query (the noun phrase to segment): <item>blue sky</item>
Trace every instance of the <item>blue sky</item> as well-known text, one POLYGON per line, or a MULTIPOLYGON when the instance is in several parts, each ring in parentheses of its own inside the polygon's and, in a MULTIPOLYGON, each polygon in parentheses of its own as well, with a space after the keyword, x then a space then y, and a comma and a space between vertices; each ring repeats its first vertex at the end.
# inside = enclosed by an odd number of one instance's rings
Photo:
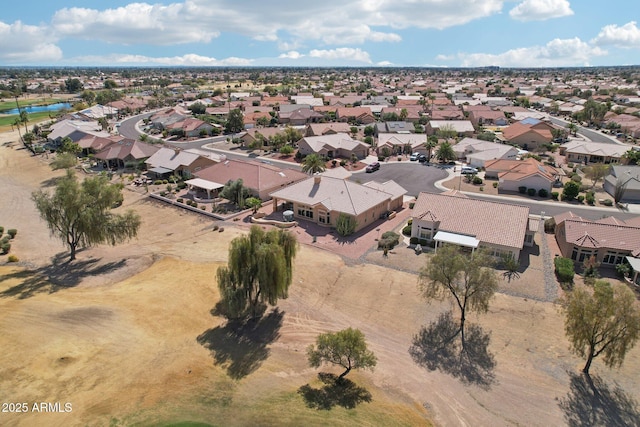
POLYGON ((640 25, 633 19, 640 19, 640 2, 636 0, 344 0, 305 1, 301 0, 162 0, 145 2, 85 0, 23 0, 6 4, 0 17, 0 65, 99 66, 394 66, 467 67, 495 65, 503 67, 557 67, 623 65, 640 65, 640 25))

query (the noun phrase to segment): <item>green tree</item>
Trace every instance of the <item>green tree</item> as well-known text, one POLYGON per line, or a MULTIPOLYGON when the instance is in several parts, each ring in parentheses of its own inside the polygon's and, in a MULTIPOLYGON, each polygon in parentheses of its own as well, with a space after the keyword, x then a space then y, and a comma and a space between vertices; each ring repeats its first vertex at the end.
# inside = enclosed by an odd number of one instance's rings
POLYGON ((457 136, 457 132, 453 126, 453 125, 448 124, 448 125, 441 126, 436 132, 439 137, 448 140, 456 137, 457 136))
POLYGON ((307 355, 310 366, 316 368, 324 363, 328 363, 339 366, 345 369, 343 373, 338 377, 338 381, 343 379, 352 369, 368 369, 373 370, 377 363, 377 359, 373 352, 368 350, 364 335, 360 330, 349 328, 333 333, 320 334, 316 339, 315 345, 310 345, 307 349, 307 355))
POLYGON ((308 155, 304 158, 302 164, 302 171, 311 175, 319 172, 323 172, 326 168, 325 160, 322 157, 315 153, 308 155))
POLYGON ((576 124, 572 123, 567 124, 567 128, 572 135, 575 136, 577 135, 577 130, 578 132, 579 128, 576 124))
POLYGON ((564 188, 562 194, 562 200, 566 200, 570 201, 575 199, 578 195, 580 191, 580 184, 572 180, 565 183, 564 188))
POLYGON ((341 236, 348 236, 354 233, 357 226, 357 221, 354 216, 343 213, 341 212, 336 220, 336 232, 341 236))
POLYGON ((623 157, 626 161, 628 164, 633 165, 640 163, 640 150, 637 150, 632 148, 623 155, 623 157))
POLYGON ((244 130, 244 120, 242 111, 239 109, 234 109, 229 112, 225 128, 226 128, 227 133, 235 134, 240 132, 244 130))
POLYGON ((27 123, 29 122, 28 114, 26 110, 21 110, 19 115, 20 121, 23 125, 25 130, 25 133, 29 132, 27 127, 27 123))
POLYGON ((285 144, 285 145, 281 147, 279 151, 280 153, 281 154, 285 156, 289 156, 294 152, 294 148, 290 145, 289 144, 285 144))
POLYGON ((80 146, 76 143, 72 141, 70 137, 66 137, 61 140, 61 141, 60 145, 57 150, 58 153, 68 153, 77 154, 81 152, 82 150, 80 146))
POLYGON ((49 194, 40 190, 31 195, 42 218, 47 224, 52 234, 58 237, 70 248, 70 260, 75 260, 77 247, 88 247, 104 243, 115 245, 136 237, 142 220, 132 209, 123 214, 116 214, 112 212, 113 207, 122 203, 122 184, 110 184, 106 176, 89 177, 80 183, 72 171, 68 169, 66 176, 58 180, 53 194, 49 194))
POLYGON ((442 162, 450 161, 451 160, 455 160, 457 157, 450 143, 445 141, 441 143, 436 152, 436 157, 442 162))
POLYGON ((566 295, 564 302, 565 320, 565 332, 570 341, 572 351, 582 357, 586 357, 586 363, 582 371, 588 375, 593 359, 603 354, 605 365, 609 367, 619 367, 623 363, 626 353, 633 347, 640 336, 640 308, 632 291, 625 285, 612 286, 609 282, 599 280, 595 282, 593 293, 582 287, 578 287, 566 295))
POLYGON ((50 167, 54 170, 65 169, 69 169, 75 167, 78 163, 78 158, 76 154, 71 152, 60 152, 56 154, 55 159, 50 163, 50 167))
POLYGON ((244 208, 245 204, 245 200, 249 197, 250 193, 249 189, 244 186, 242 178, 235 181, 230 181, 225 185, 220 193, 221 197, 226 199, 240 208, 244 208))
POLYGON ((93 105, 94 102, 96 98, 96 93, 90 90, 84 90, 80 96, 89 106, 93 105))
POLYGON ((234 238, 230 243, 228 261, 227 266, 219 268, 217 272, 217 280, 225 316, 229 318, 237 318, 244 317, 249 314, 253 317, 257 317, 262 306, 277 304, 278 299, 286 299, 292 280, 292 265, 297 249, 297 241, 293 234, 284 230, 274 229, 266 232, 257 226, 252 226, 249 234, 234 238))
POLYGON ((262 207, 262 201, 258 198, 254 197, 250 197, 245 201, 246 206, 247 206, 251 208, 254 214, 262 207))
POLYGON ((67 79, 66 79, 64 84, 65 88, 68 93, 74 93, 79 92, 83 89, 83 85, 81 81, 77 78, 69 78, 67 79))
POLYGON ((431 135, 427 137, 427 141, 424 145, 428 152, 427 161, 428 159, 429 163, 432 155, 432 150, 438 146, 438 137, 434 135, 431 135))
POLYGON ((198 101, 190 105, 188 108, 194 115, 199 114, 205 114, 206 112, 206 107, 203 103, 198 101))
POLYGON ((419 287, 426 300, 441 300, 451 296, 460 310, 460 329, 462 348, 465 349, 465 342, 464 329, 467 311, 472 310, 481 313, 487 313, 490 300, 496 292, 498 285, 496 274, 494 270, 490 268, 493 263, 491 258, 482 250, 477 250, 470 255, 463 252, 459 246, 447 245, 439 248, 437 252, 419 272, 419 287))
POLYGON ((117 83, 115 81, 111 79, 108 79, 104 81, 103 85, 105 89, 114 89, 117 87, 117 83))

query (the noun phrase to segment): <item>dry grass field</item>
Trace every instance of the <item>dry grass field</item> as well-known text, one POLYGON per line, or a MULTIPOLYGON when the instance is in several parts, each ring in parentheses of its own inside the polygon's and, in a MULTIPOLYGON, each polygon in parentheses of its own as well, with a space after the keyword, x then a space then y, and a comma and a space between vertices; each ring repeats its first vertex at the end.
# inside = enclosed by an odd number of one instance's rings
MULTIPOLYGON (((224 232, 213 231, 213 221, 148 200, 144 195, 126 190, 123 209, 134 208, 144 218, 138 239, 116 247, 101 246, 79 252, 77 261, 71 266, 64 265, 64 246, 50 237, 29 198, 32 191, 51 182, 52 174, 45 159, 30 157, 26 151, 0 144, 0 226, 19 229, 11 251, 21 259, 18 264, 5 264, 6 256, 0 258, 0 385, 3 402, 70 402, 73 410, 67 413, 0 413, 0 425, 57 426, 179 425, 187 421, 213 425, 385 425, 489 426, 612 425, 639 420, 634 398, 640 394, 640 347, 632 350, 620 370, 609 370, 597 359, 592 368, 598 393, 596 399, 577 375, 583 362, 569 352, 561 315, 555 303, 539 301, 539 275, 526 273, 512 286, 521 297, 497 294, 487 315, 469 317, 490 334, 488 348, 496 365, 472 376, 458 375, 450 364, 433 371, 418 365, 408 352, 415 334, 449 308, 449 303, 426 304, 418 294, 416 273, 396 269, 408 255, 400 249, 383 261, 375 252, 367 256, 367 263, 348 261, 328 251, 302 245, 296 259, 290 296, 258 323, 243 326, 242 333, 211 312, 218 298, 215 270, 226 261, 228 241, 247 230, 243 224, 224 224, 224 232), (335 331, 349 326, 361 329, 379 360, 375 371, 351 372, 349 386, 337 392, 317 375, 320 371, 338 373, 339 368, 310 369, 304 351, 320 332, 335 331)), ((540 267, 532 257, 530 272, 540 267)), ((3 143, 13 137, 2 133, 3 143)))

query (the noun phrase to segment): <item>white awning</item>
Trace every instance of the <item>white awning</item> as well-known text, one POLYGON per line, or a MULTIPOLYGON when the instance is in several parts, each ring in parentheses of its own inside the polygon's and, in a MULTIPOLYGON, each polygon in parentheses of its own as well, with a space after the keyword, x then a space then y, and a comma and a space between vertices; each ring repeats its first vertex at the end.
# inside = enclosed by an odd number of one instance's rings
POLYGON ((454 244, 460 246, 475 248, 479 246, 480 241, 475 238, 471 236, 463 235, 441 231, 439 231, 434 235, 434 240, 438 242, 442 242, 454 244))
POLYGON ((638 258, 633 257, 629 256, 626 256, 626 260, 627 260, 634 271, 639 272, 640 272, 640 259, 638 258))
POLYGON ((211 191, 219 188, 223 188, 225 184, 221 184, 199 178, 196 178, 185 181, 187 185, 211 191))

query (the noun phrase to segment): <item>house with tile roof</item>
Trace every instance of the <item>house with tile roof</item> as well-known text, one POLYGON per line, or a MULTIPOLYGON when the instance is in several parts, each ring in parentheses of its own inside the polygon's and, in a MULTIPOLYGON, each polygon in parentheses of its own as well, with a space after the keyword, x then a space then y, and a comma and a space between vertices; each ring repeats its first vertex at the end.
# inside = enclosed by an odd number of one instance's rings
POLYGON ((210 183, 218 183, 220 189, 230 181, 243 180, 243 185, 248 188, 252 195, 263 200, 268 200, 270 197, 270 193, 286 187, 300 181, 309 178, 307 174, 291 169, 283 169, 276 166, 254 161, 247 161, 227 159, 227 160, 209 166, 193 173, 197 178, 204 180, 210 183))
POLYGON ((295 109, 290 111, 280 111, 278 115, 279 123, 292 125, 293 126, 303 126, 309 123, 317 122, 323 119, 324 115, 307 107, 299 107, 295 109))
POLYGON ((196 118, 188 117, 183 120, 176 122, 168 124, 165 127, 169 132, 179 130, 183 132, 185 136, 190 137, 197 137, 203 134, 210 135, 214 125, 196 118))
POLYGON ((548 195, 550 194, 553 184, 559 177, 559 173, 555 168, 543 164, 532 158, 528 158, 521 160, 511 160, 501 159, 490 161, 485 164, 485 178, 490 179, 498 179, 500 191, 505 191, 518 192, 520 187, 533 188, 537 193, 542 189, 546 190, 548 195))
POLYGON ((510 143, 515 144, 525 150, 531 151, 538 150, 544 144, 552 143, 553 137, 552 131, 554 126, 541 120, 530 117, 510 125, 503 129, 502 133, 504 139, 510 143))
POLYGON ((99 137, 107 138, 111 135, 102 129, 98 121, 70 120, 65 119, 57 122, 50 126, 50 132, 47 136, 48 140, 54 143, 60 143, 65 137, 69 137, 73 142, 77 142, 88 135, 99 137))
POLYGON ((304 156, 314 153, 330 159, 335 158, 342 158, 349 159, 354 155, 359 159, 363 159, 368 155, 369 149, 368 145, 360 141, 353 139, 349 134, 342 133, 305 137, 297 142, 298 151, 304 156))
POLYGON ((107 163, 109 167, 114 167, 121 168, 129 165, 140 164, 150 157, 159 150, 159 147, 139 141, 130 139, 123 139, 108 146, 94 156, 96 159, 101 160, 107 163))
POLYGON ((440 194, 422 192, 418 195, 412 213, 412 225, 411 236, 425 241, 436 246, 443 244, 454 244, 473 250, 484 248, 491 256, 500 257, 510 254, 517 260, 523 247, 532 245, 534 233, 529 227, 529 207, 484 200, 472 199, 459 192, 454 191, 440 194))
POLYGON ((567 162, 582 163, 603 163, 607 164, 614 163, 619 163, 624 154, 631 148, 627 145, 612 143, 600 143, 591 141, 573 140, 563 144, 559 148, 559 154, 566 156, 567 162))
POLYGON ((427 135, 432 135, 437 133, 441 128, 445 128, 450 127, 457 132, 458 135, 465 136, 471 136, 475 131, 473 124, 468 120, 430 120, 426 126, 425 131, 427 135))
POLYGON ((355 218, 357 224, 355 232, 372 224, 386 214, 401 208, 406 190, 393 181, 388 181, 383 183, 371 182, 363 185, 350 181, 317 174, 312 177, 272 193, 274 212, 282 210, 292 210, 296 219, 310 221, 323 226, 334 227, 341 213, 355 218))
POLYGON ((370 124, 376 122, 376 119, 371 110, 371 109, 364 107, 338 107, 336 111, 336 121, 363 124, 370 124))
POLYGON ((625 221, 612 217, 608 217, 595 221, 584 219, 570 212, 566 212, 553 217, 555 221, 555 235, 558 246, 563 256, 571 259, 580 264, 592 256, 603 266, 608 266, 612 267, 623 262, 626 256, 640 258, 640 216, 625 221))
POLYGON ((317 136, 330 134, 343 133, 347 134, 351 132, 351 127, 348 123, 340 122, 329 122, 327 123, 311 123, 306 125, 304 133, 304 136, 308 137, 311 136, 317 136))
POLYGON ((625 203, 640 203, 640 166, 636 165, 613 165, 610 170, 609 174, 605 177, 603 185, 604 190, 613 197, 615 198, 614 194, 618 185, 623 186, 620 202, 625 203))
POLYGON ((407 153, 416 153, 427 154, 427 150, 424 145, 427 141, 426 134, 404 133, 380 133, 378 136, 378 142, 376 148, 377 155, 383 155, 385 148, 388 152, 388 155, 407 153))
POLYGON ((154 173, 158 176, 173 174, 181 176, 185 178, 191 178, 195 173, 204 168, 215 164, 217 159, 208 157, 196 152, 192 152, 188 150, 183 150, 176 148, 172 148, 162 147, 145 161, 149 171, 154 173))
POLYGON ((510 145, 502 144, 466 137, 452 147, 458 158, 473 167, 479 168, 484 167, 489 162, 500 159, 509 160, 515 160, 518 154, 518 149, 510 145))

